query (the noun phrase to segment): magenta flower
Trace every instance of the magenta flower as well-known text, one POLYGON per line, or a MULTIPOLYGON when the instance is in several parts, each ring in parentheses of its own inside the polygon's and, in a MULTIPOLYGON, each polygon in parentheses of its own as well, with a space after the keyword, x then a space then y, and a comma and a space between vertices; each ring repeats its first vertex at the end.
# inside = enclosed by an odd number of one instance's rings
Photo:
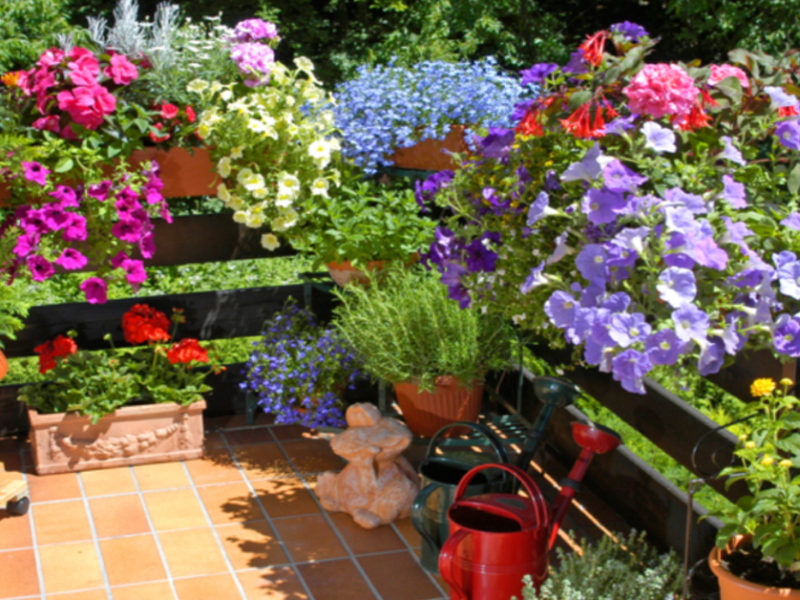
POLYGON ((79 203, 76 191, 71 187, 64 185, 59 185, 55 191, 49 193, 50 196, 59 201, 63 208, 75 208, 79 207, 79 203))
POLYGON ((45 205, 41 210, 45 223, 50 230, 55 231, 61 230, 71 222, 73 214, 65 211, 61 204, 57 202, 53 202, 45 205))
POLYGON ((94 277, 86 280, 80 285, 80 289, 84 292, 87 302, 91 304, 104 304, 107 300, 107 283, 102 278, 94 277))
POLYGON ((277 37, 277 28, 275 24, 261 19, 254 18, 241 21, 236 25, 232 34, 230 40, 238 43, 255 42, 262 39, 273 39, 277 37))
POLYGON ((99 62, 95 56, 90 50, 80 47, 75 47, 70 51, 69 56, 71 60, 68 64, 68 67, 71 71, 69 76, 73 83, 78 86, 91 86, 97 84, 97 78, 100 72, 99 62))
POLYGON ((49 116, 41 117, 32 123, 32 128, 39 130, 49 131, 53 133, 60 133, 60 120, 58 116, 51 115, 49 116))
POLYGON ((139 247, 141 255, 146 259, 150 259, 155 255, 156 251, 155 238, 154 234, 151 231, 142 237, 139 243, 139 247))
POLYGON ((689 114, 700 92, 691 76, 678 65, 670 64, 647 64, 633 79, 628 86, 623 89, 623 93, 628 97, 631 112, 638 114, 647 114, 657 119, 669 115, 685 116, 689 114))
POLYGON ((136 289, 147 279, 147 274, 142 260, 128 259, 123 261, 121 266, 124 271, 125 269, 127 282, 136 289))
POLYGON ((249 77, 244 82, 247 87, 254 87, 267 84, 269 81, 269 75, 275 60, 274 51, 270 47, 263 44, 251 42, 248 42, 239 44, 232 49, 230 57, 237 66, 241 74, 249 77))
POLYGON ((100 183, 96 184, 89 185, 88 190, 88 195, 100 201, 105 201, 108 197, 113 186, 112 181, 107 180, 100 183))
POLYGON ((62 62, 65 56, 63 51, 55 47, 47 50, 42 54, 36 64, 41 67, 46 69, 52 66, 54 66, 62 62))
POLYGON ((88 263, 87 257, 77 250, 73 248, 66 248, 62 253, 54 262, 67 270, 77 270, 85 267, 88 263))
POLYGON ((137 243, 142 236, 143 230, 143 225, 141 221, 130 219, 123 219, 115 223, 112 229, 112 235, 128 243, 137 243))
POLYGON ((173 219, 169 210, 169 206, 168 202, 164 199, 161 204, 160 210, 160 214, 163 219, 169 224, 173 224, 173 219))
POLYGON ((27 258, 26 263, 32 275, 32 280, 39 282, 49 279, 55 272, 54 268, 50 262, 40 255, 34 255, 27 258))
POLYGON ((70 220, 66 225, 62 234, 63 240, 70 242, 83 241, 87 239, 88 234, 85 217, 71 213, 70 220))
POLYGON ((24 178, 29 181, 39 184, 41 186, 45 186, 47 183, 47 177, 51 172, 38 162, 32 161, 30 162, 23 162, 22 165, 24 169, 24 178))
POLYGON ((25 232, 30 235, 36 235, 49 233, 51 230, 45 221, 44 211, 41 209, 28 209, 24 215, 20 217, 20 225, 25 232))
POLYGON ((91 130, 97 129, 103 122, 105 115, 112 114, 116 108, 116 98, 105 87, 98 85, 78 86, 72 90, 61 91, 57 96, 60 110, 67 111, 75 122, 91 130))
POLYGON ((123 251, 119 251, 111 260, 111 264, 113 269, 121 268, 124 261, 129 259, 129 256, 123 251))
POLYGON ((39 233, 24 233, 18 237, 16 245, 13 250, 16 255, 23 258, 35 251, 39 243, 39 233))
POLYGON ((136 66, 129 61, 125 55, 119 54, 112 54, 110 61, 110 65, 104 69, 104 74, 113 80, 116 85, 127 85, 138 78, 138 70, 136 66))
POLYGON ((121 195, 117 197, 119 198, 115 203, 115 207, 121 219, 132 219, 134 214, 138 214, 138 212, 143 210, 141 205, 138 201, 136 195, 134 194, 133 198, 128 195, 121 195))

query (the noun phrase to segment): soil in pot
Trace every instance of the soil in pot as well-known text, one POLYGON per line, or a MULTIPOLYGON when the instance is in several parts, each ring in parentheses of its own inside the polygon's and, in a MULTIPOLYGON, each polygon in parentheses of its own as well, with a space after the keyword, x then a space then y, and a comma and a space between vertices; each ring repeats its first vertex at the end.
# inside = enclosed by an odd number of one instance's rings
POLYGON ((728 554, 723 558, 732 574, 747 581, 768 587, 784 588, 800 590, 800 582, 790 575, 782 573, 776 563, 764 561, 761 551, 753 547, 752 543, 748 541, 740 544, 735 551, 728 554))

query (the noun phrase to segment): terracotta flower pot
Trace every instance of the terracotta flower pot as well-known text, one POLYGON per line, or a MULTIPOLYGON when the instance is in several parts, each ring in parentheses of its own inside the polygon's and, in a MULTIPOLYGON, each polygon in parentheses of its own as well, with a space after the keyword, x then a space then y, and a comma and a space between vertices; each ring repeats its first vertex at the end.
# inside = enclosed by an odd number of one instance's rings
POLYGON ((718 579, 720 588, 720 600, 738 600, 779 599, 777 598, 800 600, 800 590, 785 588, 768 587, 755 583, 747 581, 735 575, 722 566, 721 562, 730 552, 748 541, 751 536, 740 536, 733 540, 729 547, 722 551, 715 547, 709 557, 709 566, 718 579))
POLYGON ((444 426, 458 421, 477 421, 482 403, 484 385, 482 381, 474 381, 471 389, 464 387, 459 380, 452 377, 442 377, 437 380, 434 392, 421 391, 416 383, 410 382, 395 383, 394 387, 397 400, 406 422, 413 433, 427 437, 431 437, 444 426))
POLYGON ((467 147, 464 137, 464 126, 453 125, 444 140, 426 139, 408 148, 397 149, 391 157, 396 167, 411 170, 428 170, 432 171, 451 170, 457 167, 456 163, 446 151, 457 153, 462 153, 466 151, 467 147))
MULTIPOLYGON (((350 261, 345 261, 341 263, 335 262, 326 263, 326 266, 331 277, 338 286, 344 287, 354 281, 363 284, 368 284, 370 280, 369 275, 353 266, 350 261)), ((386 261, 381 260, 379 261, 369 261, 367 267, 368 271, 379 270, 384 268, 386 261)))
POLYGON ((8 362, 6 357, 2 351, 0 351, 0 380, 2 380, 6 375, 8 371, 8 362))
POLYGON ((96 425, 92 424, 90 418, 72 413, 40 414, 36 410, 27 409, 31 427, 29 436, 36 472, 40 475, 172 461, 196 459, 203 456, 203 442, 204 434, 202 413, 207 405, 203 400, 184 407, 173 403, 126 406, 100 419, 96 425))

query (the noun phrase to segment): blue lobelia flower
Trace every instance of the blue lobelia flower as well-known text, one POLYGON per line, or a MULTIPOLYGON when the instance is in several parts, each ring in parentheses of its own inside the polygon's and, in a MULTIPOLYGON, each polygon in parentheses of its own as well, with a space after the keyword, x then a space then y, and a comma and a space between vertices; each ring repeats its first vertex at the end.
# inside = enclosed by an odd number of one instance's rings
POLYGON ((674 308, 678 308, 687 303, 691 302, 695 299, 697 292, 696 280, 693 271, 678 267, 670 267, 661 272, 659 278, 659 282, 656 287, 661 299, 674 308))
POLYGON ((669 129, 662 127, 653 121, 649 121, 642 126, 641 131, 645 137, 645 146, 658 154, 665 152, 673 153, 677 151, 674 132, 669 129))
POLYGON ((645 346, 648 357, 653 364, 660 365, 674 365, 677 361, 684 348, 684 344, 672 329, 664 329, 649 336, 646 341, 645 346))
POLYGON ((705 342, 710 324, 710 319, 706 313, 693 304, 687 304, 672 312, 672 318, 675 325, 675 331, 679 339, 685 342, 692 340, 700 342, 705 342))
POLYGON ((609 335, 620 347, 625 348, 637 342, 644 341, 651 332, 651 326, 647 323, 643 314, 639 313, 627 314, 629 313, 620 313, 612 315, 610 323, 609 335))

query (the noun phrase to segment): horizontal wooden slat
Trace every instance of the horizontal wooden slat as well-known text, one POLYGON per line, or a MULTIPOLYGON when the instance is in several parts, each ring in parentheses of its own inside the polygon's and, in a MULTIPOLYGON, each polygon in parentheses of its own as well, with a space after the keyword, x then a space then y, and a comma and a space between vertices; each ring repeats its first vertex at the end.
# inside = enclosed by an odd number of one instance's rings
POLYGON ((707 377, 711 381, 729 393, 746 402, 752 401, 750 387, 753 381, 758 378, 772 378, 777 382, 785 376, 796 382, 796 372, 797 362, 793 360, 783 363, 775 358, 770 350, 763 350, 756 352, 742 353, 738 355, 735 364, 722 370, 718 373, 707 377))

